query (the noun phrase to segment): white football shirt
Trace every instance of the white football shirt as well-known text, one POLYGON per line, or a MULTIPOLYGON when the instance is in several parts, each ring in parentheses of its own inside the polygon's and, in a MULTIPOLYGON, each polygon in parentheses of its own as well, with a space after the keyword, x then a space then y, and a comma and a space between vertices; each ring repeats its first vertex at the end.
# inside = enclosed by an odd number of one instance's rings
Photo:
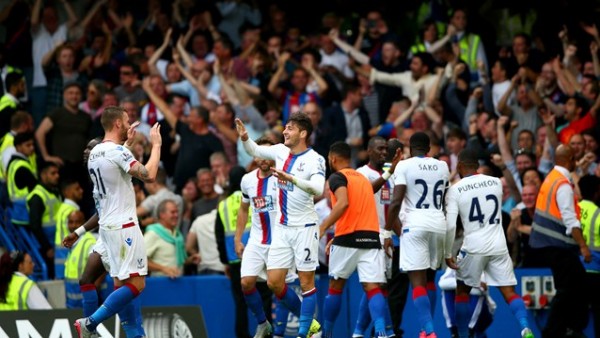
MULTIPOLYGON (((385 182, 378 192, 374 193, 380 229, 384 229, 386 222, 386 216, 388 212, 388 208, 390 203, 393 196, 394 179, 392 175, 386 182, 385 182)), ((374 182, 376 180, 381 177, 382 172, 376 170, 368 165, 365 165, 357 169, 357 171, 365 176, 370 182, 374 182)))
POLYGON ((500 178, 479 174, 466 177, 450 187, 446 199, 446 209, 449 222, 455 222, 456 216, 460 215, 464 230, 464 239, 462 250, 470 254, 493 255, 508 253, 502 222, 501 208, 502 204, 502 186, 500 178))
MULTIPOLYGON (((310 147, 301 153, 295 155, 290 153, 290 149, 283 144, 277 144, 272 146, 257 146, 253 156, 276 161, 276 168, 282 170, 291 175, 300 179, 310 180, 313 175, 319 175, 323 176, 323 183, 325 175, 325 159, 310 147)), ((319 221, 314 205, 313 195, 301 189, 289 182, 278 180, 277 184, 278 188, 278 199, 279 207, 278 220, 279 224, 286 226, 298 226, 317 225, 319 221)))
POLYGON ((128 173, 130 169, 137 161, 128 149, 112 142, 102 142, 92 149, 88 162, 88 172, 93 185, 93 196, 95 201, 95 205, 99 216, 99 225, 101 229, 106 230, 120 229, 125 224, 133 222, 137 225, 136 204, 135 195, 131 177, 128 173))
POLYGON ((402 221, 403 229, 409 228, 429 231, 444 234, 446 233, 446 220, 443 209, 444 196, 449 180, 449 169, 445 162, 429 157, 413 157, 408 159, 400 161, 397 165, 394 173, 395 181, 394 180, 395 187, 402 185, 406 185, 406 193, 402 205, 404 213, 402 221))
POLYGON ((250 204, 250 211, 252 225, 249 240, 256 244, 268 245, 271 244, 272 232, 274 225, 277 221, 278 203, 277 180, 273 175, 263 178, 258 177, 259 169, 256 169, 243 176, 241 182, 242 202, 250 204))

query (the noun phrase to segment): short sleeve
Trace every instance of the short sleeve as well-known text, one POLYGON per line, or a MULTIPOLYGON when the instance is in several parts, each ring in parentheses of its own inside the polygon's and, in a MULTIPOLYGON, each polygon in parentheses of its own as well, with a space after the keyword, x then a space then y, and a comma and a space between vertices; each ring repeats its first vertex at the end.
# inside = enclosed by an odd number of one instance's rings
POLYGON ((311 176, 316 174, 321 175, 325 177, 325 161, 323 157, 319 155, 317 155, 314 163, 312 167, 313 168, 311 174, 311 176))
POLYGON ((240 184, 240 189, 242 193, 242 202, 245 203, 249 203, 250 201, 248 191, 248 186, 247 188, 248 182, 248 175, 250 174, 247 174, 243 176, 243 177, 240 184))
POLYGON ((329 186, 332 193, 335 193, 336 190, 341 187, 347 187, 348 183, 347 179, 344 175, 339 172, 338 172, 331 174, 329 180, 329 186))
POLYGON ((155 195, 151 195, 149 196, 141 202, 140 206, 146 210, 150 213, 153 213, 157 206, 157 200, 155 195))
POLYGON ((123 146, 118 145, 111 152, 110 159, 122 169, 123 171, 128 173, 129 171, 137 161, 133 155, 128 149, 123 146))
POLYGON ((394 172, 394 185, 407 185, 405 171, 406 173, 406 162, 399 162, 394 172))

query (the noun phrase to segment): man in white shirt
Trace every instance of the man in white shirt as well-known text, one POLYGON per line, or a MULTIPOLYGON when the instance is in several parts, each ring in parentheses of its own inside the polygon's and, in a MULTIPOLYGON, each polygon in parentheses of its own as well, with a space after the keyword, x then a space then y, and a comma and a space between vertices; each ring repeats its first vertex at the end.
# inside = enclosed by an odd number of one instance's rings
POLYGON ((523 301, 519 295, 515 293, 516 280, 507 246, 502 223, 501 203, 502 199, 502 184, 499 178, 476 173, 479 167, 477 152, 470 150, 463 150, 459 155, 458 172, 462 179, 448 190, 446 198, 446 208, 448 227, 448 239, 445 243, 453 243, 457 217, 460 215, 464 231, 464 241, 455 264, 451 251, 446 253, 445 257, 448 266, 457 270, 456 275, 457 283, 455 300, 456 324, 460 336, 469 336, 469 325, 472 315, 469 296, 471 289, 480 287, 482 272, 486 277, 486 283, 491 286, 497 286, 520 324, 522 338, 534 338, 527 319, 528 315, 523 301))
POLYGON ((225 266, 220 262, 219 255, 215 234, 215 223, 217 212, 216 208, 211 211, 196 218, 193 222, 186 240, 186 251, 191 255, 198 253, 201 258, 197 270, 199 275, 210 275, 219 274, 223 275, 225 271, 225 266))
POLYGON ((88 162, 88 167, 93 186, 93 194, 99 218, 100 236, 106 247, 110 263, 110 274, 115 280, 116 289, 106 300, 103 305, 90 316, 76 320, 75 327, 80 338, 90 338, 99 324, 120 311, 123 322, 135 319, 135 306, 129 306, 145 287, 145 276, 147 272, 147 257, 142 234, 137 221, 135 198, 131 177, 135 177, 145 182, 155 180, 160 160, 160 148, 161 144, 160 125, 154 124, 150 134, 150 139, 152 146, 151 154, 147 164, 143 165, 136 160, 128 149, 121 145, 134 130, 130 129, 128 113, 121 107, 108 107, 103 110, 101 120, 105 133, 104 141, 91 150, 88 162))
POLYGON ((430 90, 434 90, 434 87, 437 77, 431 73, 433 62, 432 56, 427 53, 417 53, 412 58, 409 66, 410 70, 398 73, 388 73, 376 70, 373 67, 370 71, 369 79, 371 83, 379 83, 387 85, 401 87, 403 94, 413 100, 417 98, 419 94, 419 90, 423 87, 425 97, 428 97, 430 90))
POLYGON ((441 263, 443 254, 450 251, 452 242, 448 243, 445 216, 443 211, 444 195, 449 179, 449 170, 446 163, 427 156, 430 149, 430 140, 428 135, 422 132, 417 132, 410 139, 410 151, 412 158, 399 162, 394 172, 394 189, 393 198, 389 208, 384 234, 386 251, 392 245, 391 234, 394 223, 400 221, 402 232, 400 247, 400 269, 408 272, 413 289, 413 300, 418 312, 419 321, 427 337, 435 337, 431 308, 435 303, 435 293, 428 293, 426 288, 428 283, 433 283, 434 270, 438 269, 441 263), (405 211, 399 220, 399 212, 403 206, 405 211))
POLYGON ((588 319, 588 310, 586 288, 581 284, 585 277, 585 270, 578 255, 581 255, 587 263, 591 261, 591 254, 583 236, 579 219, 579 207, 575 196, 570 172, 575 171, 575 155, 573 150, 570 146, 560 145, 555 152, 555 166, 546 177, 539 190, 529 243, 532 248, 538 249, 547 260, 547 264, 552 270, 556 291, 546 326, 543 330, 544 337, 565 337, 567 329, 574 330, 576 335, 586 327, 588 319))
POLYGON ((306 145, 312 131, 312 122, 303 112, 297 112, 290 116, 283 132, 284 143, 271 146, 258 146, 249 136, 241 120, 236 119, 236 127, 246 150, 250 155, 275 161, 276 165, 272 170, 278 181, 279 203, 277 231, 274 231, 267 266, 268 284, 275 294, 294 314, 298 315, 300 319, 298 336, 303 338, 312 333, 316 333, 313 337, 319 337, 321 332, 317 333, 320 328, 311 327, 316 305, 315 271, 318 266, 318 252, 319 240, 317 224, 319 220, 314 208, 314 196, 322 195, 325 181, 325 159, 306 145), (295 264, 298 271, 303 299, 301 303, 297 295, 286 287, 285 280, 288 270, 295 264))
POLYGON ((36 121, 41 120, 45 113, 46 89, 47 82, 42 67, 42 58, 50 51, 67 40, 68 30, 76 24, 77 19, 69 1, 62 1, 69 18, 67 23, 60 24, 57 11, 52 5, 47 5, 42 8, 43 4, 43 0, 36 0, 32 9, 31 22, 31 31, 33 43, 32 52, 34 70, 32 83, 33 89, 31 94, 33 106, 32 113, 36 121))

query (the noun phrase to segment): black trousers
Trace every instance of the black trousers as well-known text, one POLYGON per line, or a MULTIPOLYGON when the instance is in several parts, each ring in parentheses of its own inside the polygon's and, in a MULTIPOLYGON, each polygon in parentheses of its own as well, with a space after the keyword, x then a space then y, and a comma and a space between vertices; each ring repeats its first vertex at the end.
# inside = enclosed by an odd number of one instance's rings
POLYGON ((600 273, 586 273, 587 280, 587 284, 586 288, 588 292, 589 301, 592 313, 594 332, 595 337, 600 337, 600 273))
POLYGON ((580 259, 577 251, 570 249, 566 249, 554 247, 548 247, 540 249, 546 259, 547 265, 551 268, 555 286, 556 293, 550 305, 550 311, 546 326, 542 331, 542 338, 561 338, 565 336, 567 329, 571 329, 577 332, 582 332, 587 325, 588 321, 588 297, 586 285, 586 273, 580 259))
POLYGON ((408 274, 399 272, 399 258, 400 252, 399 247, 394 247, 392 266, 392 278, 387 280, 388 297, 388 301, 393 327, 397 338, 402 337, 404 331, 400 328, 402 321, 402 317, 408 294, 409 281, 408 274))
MULTIPOLYGON (((248 338, 253 337, 249 334, 248 319, 248 310, 241 287, 241 263, 235 263, 233 264, 229 264, 229 271, 230 275, 231 289, 235 307, 235 332, 237 338, 248 338)), ((265 282, 257 282, 256 287, 261 296, 263 303, 263 307, 267 320, 271 321, 272 315, 272 293, 265 282)))

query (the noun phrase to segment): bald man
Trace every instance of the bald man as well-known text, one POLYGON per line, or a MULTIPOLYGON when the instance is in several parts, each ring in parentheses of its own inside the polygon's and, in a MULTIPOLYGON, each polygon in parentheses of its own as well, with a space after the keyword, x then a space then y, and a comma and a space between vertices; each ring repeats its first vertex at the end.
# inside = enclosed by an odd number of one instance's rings
POLYGON ((585 279, 585 270, 579 258, 580 252, 586 262, 591 262, 591 253, 583 237, 579 217, 579 207, 575 196, 570 172, 575 171, 575 154, 571 146, 561 145, 556 149, 555 160, 556 164, 545 179, 538 193, 529 244, 532 247, 540 250, 541 256, 547 259, 547 264, 552 270, 556 292, 554 296, 546 326, 543 330, 543 337, 565 337, 568 330, 574 332, 576 337, 587 326, 588 318, 585 289, 581 284, 585 279))

